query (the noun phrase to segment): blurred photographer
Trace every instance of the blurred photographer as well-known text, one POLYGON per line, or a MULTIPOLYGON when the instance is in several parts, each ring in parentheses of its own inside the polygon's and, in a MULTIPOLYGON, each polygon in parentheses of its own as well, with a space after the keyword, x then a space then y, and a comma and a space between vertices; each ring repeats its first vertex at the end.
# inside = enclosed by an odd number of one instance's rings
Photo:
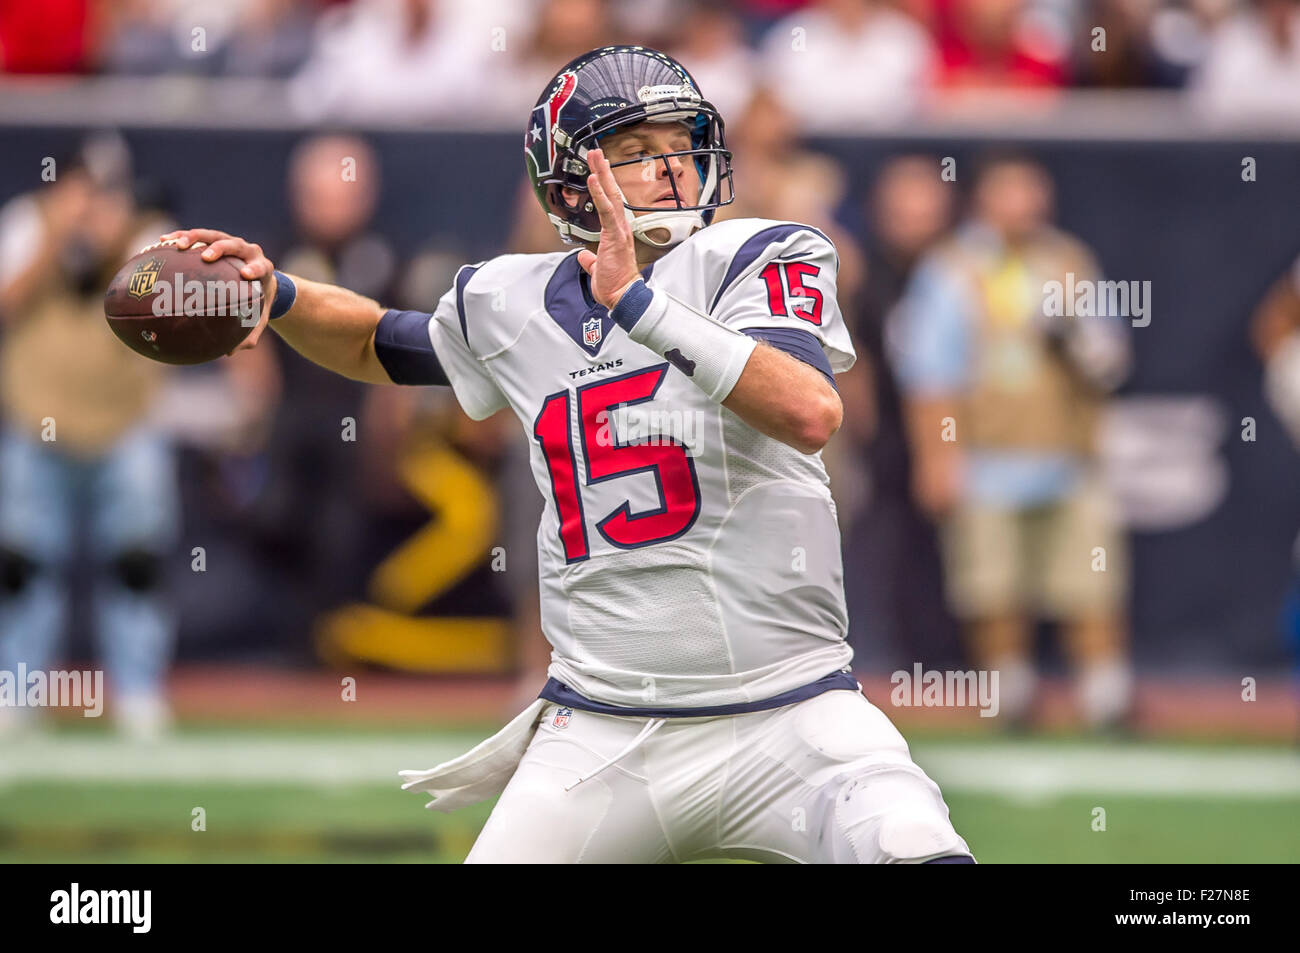
POLYGON ((1126 545, 1097 474, 1094 457, 1095 425, 1106 394, 1125 376, 1129 359, 1126 338, 1114 315, 1063 316, 1050 303, 1049 287, 1084 285, 1100 277, 1091 255, 1081 243, 1049 225, 1053 186, 1045 170, 1029 157, 1004 153, 986 158, 975 175, 970 219, 922 259, 890 323, 896 373, 904 395, 913 463, 913 491, 920 505, 940 526, 949 603, 967 629, 973 661, 981 668, 1000 671, 1001 710, 1013 725, 1028 719, 1036 688, 1032 635, 1037 618, 1061 623, 1069 656, 1077 669, 1080 707, 1088 724, 1102 726, 1121 721, 1129 710, 1132 684, 1122 621, 1127 579, 1126 545))
MULTIPOLYGON (((147 738, 159 735, 169 720, 163 681, 172 646, 174 622, 163 595, 163 558, 173 546, 178 522, 177 489, 172 446, 146 419, 167 368, 141 359, 118 341, 104 320, 103 291, 124 260, 167 228, 162 215, 136 203, 125 144, 115 136, 91 138, 76 157, 54 166, 56 178, 46 187, 15 199, 0 211, 0 527, 0 671, 44 671, 57 664, 71 601, 67 575, 83 535, 95 569, 92 591, 94 626, 111 691, 108 711, 127 734, 147 738)), ((0 709, 0 734, 32 726, 33 708, 0 709)))

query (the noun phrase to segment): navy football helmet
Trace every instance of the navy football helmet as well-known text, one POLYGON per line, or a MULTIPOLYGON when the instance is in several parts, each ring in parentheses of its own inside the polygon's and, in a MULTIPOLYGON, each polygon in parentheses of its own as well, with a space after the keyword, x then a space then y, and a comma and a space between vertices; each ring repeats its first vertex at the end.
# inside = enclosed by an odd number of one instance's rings
POLYGON ((526 166, 539 202, 563 239, 570 244, 599 241, 601 227, 597 211, 586 193, 589 170, 585 160, 588 149, 597 148, 601 137, 644 121, 685 123, 691 131, 691 149, 616 162, 612 166, 660 162, 676 156, 692 160, 700 178, 701 190, 696 204, 686 205, 671 174, 667 177, 676 198, 676 209, 624 205, 636 239, 658 247, 673 246, 712 221, 715 209, 734 200, 729 152, 724 145, 724 123, 714 106, 704 100, 695 81, 682 65, 663 53, 641 46, 612 46, 589 51, 563 67, 545 89, 531 115, 525 134, 526 166), (570 206, 561 195, 565 186, 581 194, 576 206, 570 206))

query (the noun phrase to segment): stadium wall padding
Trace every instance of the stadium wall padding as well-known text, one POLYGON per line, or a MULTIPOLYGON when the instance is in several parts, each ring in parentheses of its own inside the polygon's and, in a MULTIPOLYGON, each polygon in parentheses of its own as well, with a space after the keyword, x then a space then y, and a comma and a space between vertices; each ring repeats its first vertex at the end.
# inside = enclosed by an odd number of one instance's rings
MULTIPOLYGON (((1243 677, 1281 670, 1288 662, 1277 617, 1292 576, 1291 549, 1300 525, 1300 458, 1262 399, 1260 368, 1247 339, 1249 318, 1267 288, 1300 255, 1300 147, 1285 142, 1053 141, 1009 143, 1039 156, 1056 181, 1058 222, 1096 250, 1108 278, 1152 281, 1152 324, 1133 333, 1137 367, 1121 396, 1209 397, 1222 411, 1226 429, 1213 451, 1226 465, 1229 481, 1223 500, 1204 518, 1175 530, 1134 532, 1132 616, 1136 659, 1143 668, 1207 670, 1238 666, 1243 677), (1257 420, 1257 440, 1241 440, 1243 417, 1257 420), (1257 180, 1242 181, 1242 159, 1256 159, 1257 180)), ((471 261, 498 253, 509 229, 523 170, 516 134, 407 132, 373 133, 385 180, 376 229, 411 247, 448 235, 471 261)), ((179 221, 241 233, 275 249, 288 237, 284 166, 299 133, 126 128, 139 173, 157 180, 170 192, 179 221)), ((957 158, 957 188, 964 188, 972 161, 988 144, 981 140, 840 139, 813 143, 845 163, 852 193, 840 216, 849 229, 865 235, 862 202, 882 161, 901 151, 957 158)), ((81 137, 78 129, 0 128, 0 201, 39 186, 42 157, 64 155, 81 137)), ((738 189, 744 190, 744 165, 736 169, 738 189)))

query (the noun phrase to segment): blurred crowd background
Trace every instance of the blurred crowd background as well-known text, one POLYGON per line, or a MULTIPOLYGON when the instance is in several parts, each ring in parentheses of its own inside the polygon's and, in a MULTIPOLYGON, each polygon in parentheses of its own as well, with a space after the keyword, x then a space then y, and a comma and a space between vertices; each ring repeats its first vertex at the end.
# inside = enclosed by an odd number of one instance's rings
POLYGON ((532 98, 558 64, 590 48, 613 42, 639 42, 667 50, 693 64, 695 75, 725 114, 735 114, 758 84, 770 86, 802 125, 813 129, 831 122, 878 124, 921 110, 946 109, 974 94, 1003 89, 1047 94, 1066 88, 1180 88, 1207 115, 1294 113, 1300 94, 1300 9, 1293 0, 475 0, 23 0, 0 1, 0 70, 6 73, 278 78, 293 81, 292 109, 304 118, 421 121, 461 117, 467 108, 488 119, 515 119, 519 103, 532 98))
POLYGON ((546 652, 537 625, 534 537, 540 508, 518 422, 504 415, 473 425, 443 390, 367 387, 312 367, 277 340, 213 365, 176 370, 145 362, 116 341, 103 322, 101 292, 124 259, 175 225, 220 227, 263 243, 282 270, 344 285, 396 307, 429 311, 466 260, 563 248, 525 186, 517 135, 547 79, 571 56, 610 42, 645 42, 678 55, 726 117, 738 199, 720 214, 798 220, 828 230, 840 251, 839 297, 861 359, 840 381, 846 424, 825 453, 840 508, 853 641, 862 669, 998 667, 1007 723, 1033 723, 1039 671, 1069 678, 1080 720, 1101 727, 1131 720, 1141 679, 1203 675, 1228 681, 1287 676, 1300 652, 1300 597, 1291 548, 1300 519, 1296 480, 1300 362, 1300 4, 1291 0, 910 0, 631 0, 0 1, 0 552, 0 670, 97 656, 110 672, 124 729, 147 736, 166 727, 168 665, 219 661, 518 677, 525 696, 540 687, 546 652), (1149 284, 1148 314, 1107 313, 1089 322, 1047 313, 1044 287, 1068 276, 1149 284), (954 441, 933 424, 950 416, 962 430, 954 441), (218 120, 195 105, 227 100, 218 120))

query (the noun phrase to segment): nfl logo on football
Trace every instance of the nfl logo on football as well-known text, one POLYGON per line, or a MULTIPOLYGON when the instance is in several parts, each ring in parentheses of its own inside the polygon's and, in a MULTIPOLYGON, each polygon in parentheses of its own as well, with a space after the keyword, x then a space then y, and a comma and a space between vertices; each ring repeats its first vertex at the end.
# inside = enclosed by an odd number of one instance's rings
POLYGON ((584 344, 588 346, 594 346, 600 343, 602 336, 602 325, 599 317, 594 317, 584 322, 582 327, 584 344))
POLYGON ((574 710, 568 707, 561 707, 556 712, 553 719, 553 727, 562 729, 567 727, 574 710))

